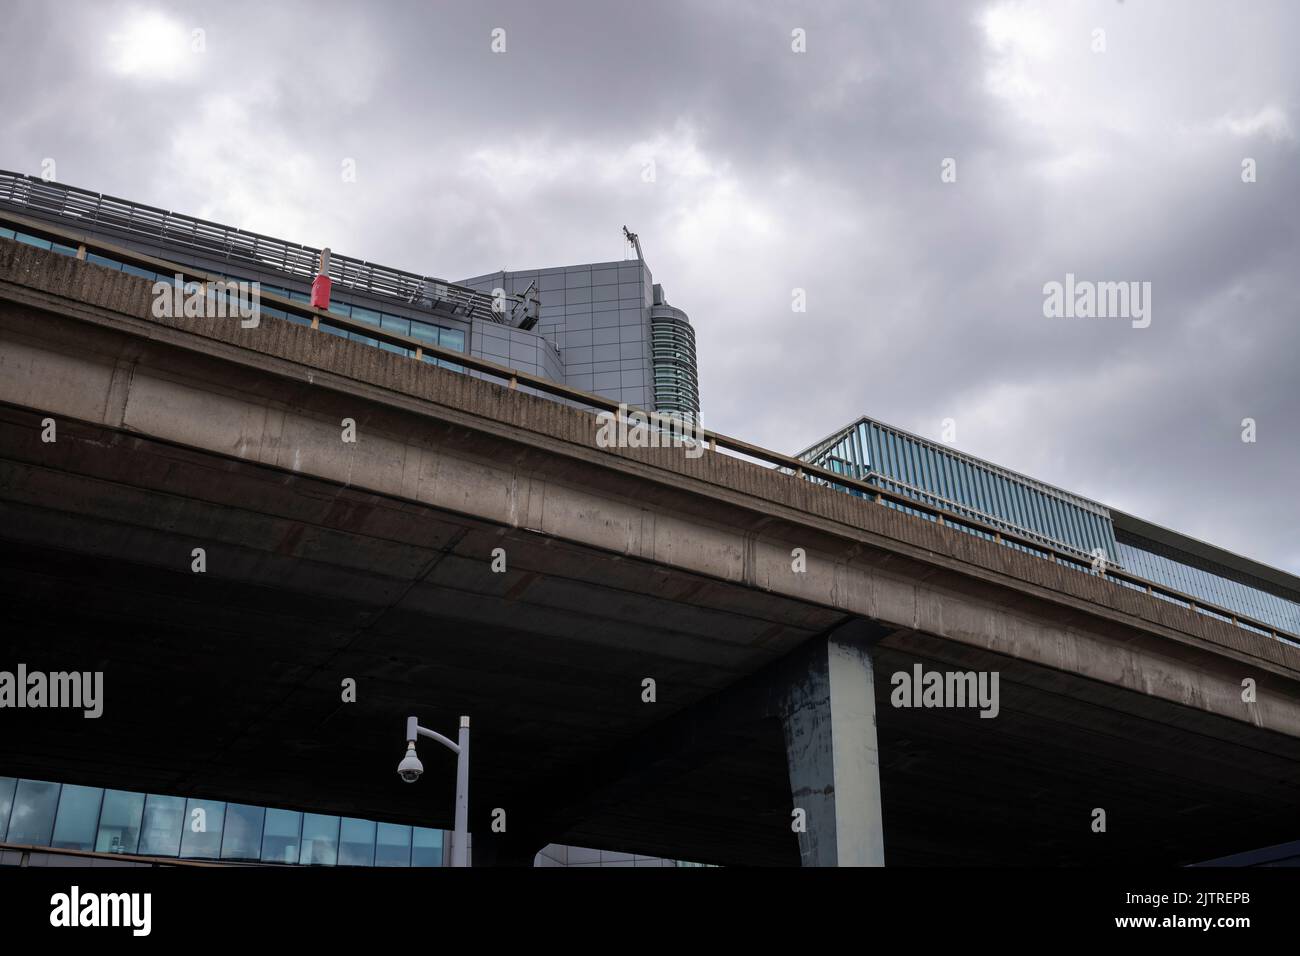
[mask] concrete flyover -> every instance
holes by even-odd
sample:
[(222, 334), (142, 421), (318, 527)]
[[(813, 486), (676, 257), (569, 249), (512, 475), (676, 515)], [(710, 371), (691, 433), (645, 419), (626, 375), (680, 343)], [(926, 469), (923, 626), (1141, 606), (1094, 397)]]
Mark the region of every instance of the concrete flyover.
[[(460, 712), (473, 715), (472, 827), (477, 861), (520, 862), (551, 841), (731, 864), (1192, 862), (1297, 837), (1293, 809), (1300, 801), (1300, 649), (1082, 572), (723, 453), (598, 446), (592, 412), (281, 321), (153, 317), (150, 281), (0, 239), (0, 591), (7, 617), (0, 667), (104, 671), (106, 703), (100, 720), (39, 710), (0, 711), (0, 773), (448, 826), (452, 761), (427, 752), (425, 781), (405, 787), (394, 774), (406, 714), (447, 730)], [(998, 672), (999, 710), (893, 707), (891, 676), (923, 670)], [(506, 810), (506, 833), (491, 830), (492, 809)], [(357, 681), (357, 702), (342, 702), (340, 684)], [(206, 571), (192, 571), (193, 548), (205, 549)], [(342, 441), (344, 418), (354, 421), (356, 442)], [(41, 441), (50, 419), (58, 440)]]

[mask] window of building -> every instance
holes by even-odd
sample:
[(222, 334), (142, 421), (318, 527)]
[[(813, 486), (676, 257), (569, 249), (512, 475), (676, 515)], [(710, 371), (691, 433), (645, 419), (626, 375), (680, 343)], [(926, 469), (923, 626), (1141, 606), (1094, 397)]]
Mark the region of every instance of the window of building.
[(146, 800), (140, 834), (139, 854), (146, 855), (175, 857), (179, 854), (185, 802), (183, 798), (149, 794)]
[(60, 784), (20, 779), (17, 785), (10, 817), (7, 842), (18, 844), (48, 846), (52, 835), (60, 788)]
[(279, 809), (269, 809), (266, 813), (264, 832), (261, 851), (261, 861), (271, 863), (297, 864), (300, 858), (300, 839), (303, 813)]
[(219, 858), (226, 806), (225, 802), (190, 798), (186, 807), (180, 855), (187, 858), (215, 859)]
[(10, 777), (0, 777), (0, 840), (4, 840), (6, 836), (17, 779)]
[(339, 817), (306, 813), (303, 818), (300, 858), (299, 862), (304, 865), (336, 865), (338, 857)]
[(57, 848), (91, 851), (95, 845), (97, 827), (104, 791), (100, 788), (64, 784), (59, 802), (51, 845)]
[(388, 866), (405, 867), (410, 866), (411, 846), (411, 827), (385, 823), (378, 823), (376, 850), (374, 865), (378, 867)]
[(345, 817), (342, 821), (339, 843), (338, 864), (342, 866), (361, 866), (368, 867), (374, 865), (376, 828), (376, 822)]
[(256, 860), (260, 858), (265, 812), (265, 808), (238, 804), (229, 804), (226, 810), (225, 821), (220, 854), (222, 860)]
[(95, 848), (99, 852), (133, 854), (137, 853), (140, 839), (141, 825), (145, 802), (145, 794), (108, 790), (104, 794)]
[(443, 859), (443, 842), (444, 834), (443, 830), (416, 827), (413, 831), (411, 866), (416, 867), (438, 867), (442, 865)]

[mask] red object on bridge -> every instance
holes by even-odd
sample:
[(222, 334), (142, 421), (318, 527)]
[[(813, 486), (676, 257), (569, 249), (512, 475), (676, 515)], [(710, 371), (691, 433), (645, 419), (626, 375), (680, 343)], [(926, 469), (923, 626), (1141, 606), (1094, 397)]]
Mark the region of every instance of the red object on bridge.
[(311, 305), (316, 308), (323, 309), (328, 309), (330, 305), (332, 281), (327, 275), (319, 274), (313, 280), (311, 294)]

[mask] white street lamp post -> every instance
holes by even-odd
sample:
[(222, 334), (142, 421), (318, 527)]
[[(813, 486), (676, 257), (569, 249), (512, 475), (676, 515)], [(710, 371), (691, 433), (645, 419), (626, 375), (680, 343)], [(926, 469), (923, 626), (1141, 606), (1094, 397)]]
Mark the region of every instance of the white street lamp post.
[(457, 743), (439, 733), (420, 726), (416, 717), (412, 716), (407, 718), (407, 751), (398, 768), (399, 775), (406, 783), (414, 783), (423, 772), (423, 766), (416, 753), (416, 741), (419, 736), (431, 738), (458, 755), (452, 859), (452, 867), (464, 867), (468, 865), (468, 831), (467, 827), (468, 801), (469, 716), (461, 716)]

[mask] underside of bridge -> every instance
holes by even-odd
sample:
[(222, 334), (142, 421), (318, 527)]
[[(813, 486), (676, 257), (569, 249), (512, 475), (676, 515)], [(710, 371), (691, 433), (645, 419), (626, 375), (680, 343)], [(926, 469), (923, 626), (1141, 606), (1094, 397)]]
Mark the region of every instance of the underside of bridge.
[[(473, 716), (472, 818), (477, 853), (522, 861), (544, 842), (562, 842), (727, 864), (798, 864), (782, 724), (751, 699), (790, 654), (847, 623), (843, 613), (438, 509), (83, 423), (62, 422), (56, 444), (42, 444), (39, 412), (0, 407), (0, 599), (3, 603), (5, 659), (35, 670), (103, 670), (104, 716), (17, 710), (5, 714), (0, 774), (331, 812), (442, 827), (451, 824), (452, 756), (427, 750), (425, 779), (408, 787), (394, 774), (407, 713), (449, 733), (461, 713)], [(1294, 838), (1300, 778), (1300, 743), (1285, 735), (909, 630), (872, 629), (886, 861), (891, 864), (1189, 862)], [(982, 720), (976, 710), (891, 707), (889, 675), (919, 663), (930, 669), (997, 670), (1001, 679), (999, 716)], [(491, 835), (489, 814), (505, 808), (507, 836)], [(342, 702), (342, 681), (357, 681), (357, 702)], [(495, 548), (505, 549), (506, 571), (490, 572)], [(206, 572), (192, 571), (194, 547), (205, 549)], [(1106, 811), (1106, 833), (1092, 832), (1096, 808)], [(643, 701), (644, 679), (655, 680), (656, 701)]]
[[(731, 865), (854, 862), (995, 864), (1189, 863), (1295, 839), (1300, 790), (1300, 657), (1292, 647), (1134, 590), (725, 455), (595, 447), (592, 414), (275, 319), (254, 330), (215, 320), (152, 317), (148, 281), (0, 240), (0, 670), (103, 672), (103, 715), (7, 707), (0, 715), (0, 774), (446, 827), (452, 825), (453, 757), (429, 746), (424, 779), (410, 787), (396, 777), (407, 715), (449, 734), (462, 714), (472, 717), (470, 796), (475, 862), (521, 863), (550, 841)], [(893, 677), (916, 667), (999, 675), (996, 719), (972, 707), (895, 708)], [(353, 421), (363, 438), (342, 443), (343, 421)], [(1242, 678), (1258, 684), (1258, 700), (1241, 697)]]

